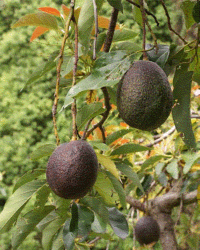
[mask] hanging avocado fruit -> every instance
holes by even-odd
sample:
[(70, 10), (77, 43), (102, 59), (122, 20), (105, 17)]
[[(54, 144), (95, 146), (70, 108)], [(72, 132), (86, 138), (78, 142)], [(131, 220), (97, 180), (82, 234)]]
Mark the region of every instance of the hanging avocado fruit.
[(150, 131), (159, 127), (165, 122), (169, 115), (171, 111), (173, 103), (173, 97), (171, 88), (166, 75), (164, 71), (155, 63), (150, 61), (141, 61), (143, 60), (134, 62), (134, 63), (124, 75), (118, 85), (117, 96), (117, 107), (121, 118), (130, 126), (139, 129), (143, 130)]
[(160, 236), (160, 229), (158, 224), (157, 221), (150, 216), (145, 216), (141, 218), (140, 218), (137, 223), (135, 227), (135, 236), (141, 245), (147, 245), (158, 241)]
[(95, 182), (97, 177), (98, 165), (97, 157), (93, 149), (86, 141), (82, 140), (78, 140), (76, 141), (72, 141), (68, 143), (64, 143), (57, 147), (50, 157), (47, 166), (46, 175), (48, 184), (54, 193), (63, 198), (68, 199), (77, 199), (82, 197), (86, 195), (89, 190), (91, 189)]

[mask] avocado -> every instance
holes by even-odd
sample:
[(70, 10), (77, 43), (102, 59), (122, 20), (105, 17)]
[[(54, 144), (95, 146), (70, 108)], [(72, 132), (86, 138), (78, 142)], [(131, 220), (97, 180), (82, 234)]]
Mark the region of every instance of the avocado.
[(82, 140), (76, 140), (68, 143), (64, 143), (57, 147), (52, 154), (49, 159), (47, 166), (46, 173), (47, 181), (50, 187), (54, 193), (63, 198), (68, 199), (77, 199), (85, 196), (95, 183), (97, 176), (98, 168), (98, 164), (97, 157), (94, 150), (86, 141)]
[(158, 224), (157, 221), (150, 216), (145, 216), (141, 218), (140, 218), (136, 224), (135, 229), (135, 236), (141, 245), (147, 245), (151, 243), (156, 242), (159, 240), (160, 233), (160, 229)]
[(173, 97), (171, 88), (167, 77), (165, 73), (156, 63), (149, 61), (144, 61), (140, 60), (133, 63), (131, 67), (128, 70), (123, 76), (118, 85), (117, 94), (117, 108), (119, 112), (120, 117), (130, 126), (137, 129), (149, 131), (156, 129), (164, 123), (168, 117), (171, 111), (173, 103)]

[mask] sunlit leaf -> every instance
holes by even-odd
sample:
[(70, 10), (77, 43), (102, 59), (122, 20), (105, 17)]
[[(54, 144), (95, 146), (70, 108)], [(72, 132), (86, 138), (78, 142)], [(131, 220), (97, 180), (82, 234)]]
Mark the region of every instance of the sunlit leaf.
[(57, 30), (58, 28), (57, 19), (50, 14), (43, 12), (37, 12), (39, 13), (28, 14), (20, 18), (12, 27), (13, 28), (24, 26), (40, 26), (45, 27), (49, 29), (53, 29)]
[(122, 12), (123, 12), (123, 6), (121, 2), (121, 0), (108, 0), (109, 4), (113, 7)]
[(111, 152), (111, 155), (116, 155), (127, 154), (137, 152), (146, 151), (151, 149), (149, 148), (144, 146), (138, 145), (140, 144), (129, 143), (127, 144), (125, 144), (117, 148)]
[(113, 37), (113, 42), (120, 42), (133, 39), (139, 34), (130, 29), (123, 29), (121, 30), (116, 30)]
[(13, 249), (17, 249), (18, 247), (25, 239), (35, 228), (37, 224), (53, 210), (56, 208), (53, 206), (45, 206), (45, 207), (38, 209), (32, 210), (27, 213), (23, 216), (18, 219), (16, 224), (16, 228), (13, 235), (12, 239), (12, 243)]
[(114, 132), (108, 136), (107, 136), (106, 140), (106, 144), (109, 145), (111, 144), (118, 139), (129, 133), (133, 131), (133, 129), (121, 129), (123, 130), (119, 130)]
[(47, 144), (43, 145), (38, 148), (30, 154), (30, 159), (33, 161), (35, 161), (41, 158), (46, 156), (50, 156), (54, 150), (55, 150), (56, 146), (55, 144)]
[(107, 222), (106, 224), (104, 220), (102, 220), (102, 219), (99, 215), (95, 213), (94, 220), (91, 226), (92, 231), (96, 232), (97, 233), (102, 233), (106, 231)]
[(50, 250), (62, 250), (64, 249), (63, 234), (63, 228), (61, 228), (54, 239), (52, 243), (52, 249)]
[(109, 218), (110, 224), (113, 230), (117, 236), (123, 239), (124, 239), (128, 236), (129, 232), (129, 229), (127, 221), (125, 217), (117, 208), (113, 207), (112, 208), (108, 208), (109, 214)]
[(149, 167), (150, 165), (152, 167), (155, 163), (165, 157), (164, 155), (155, 155), (151, 157), (146, 160), (142, 165), (141, 169), (142, 171)]
[(101, 150), (102, 151), (108, 151), (110, 148), (104, 143), (97, 141), (96, 141), (92, 140), (94, 141), (89, 141), (89, 142), (92, 146), (93, 147)]
[(179, 173), (178, 165), (177, 160), (178, 159), (174, 159), (167, 165), (166, 169), (169, 174), (175, 179), (178, 179)]
[(41, 8), (37, 8), (40, 10), (47, 13), (60, 17), (61, 15), (59, 11), (55, 8), (49, 7), (39, 7)]
[(174, 77), (174, 81), (173, 85), (174, 85), (173, 95), (175, 104), (172, 110), (172, 114), (176, 128), (179, 133), (181, 133), (182, 138), (186, 145), (190, 148), (196, 148), (196, 143), (192, 127), (190, 115), (190, 100), (191, 84), (192, 80), (193, 72), (189, 72), (181, 68), (180, 69), (176, 69), (176, 72)]
[(182, 157), (185, 162), (184, 168), (183, 169), (183, 173), (186, 174), (189, 172), (192, 167), (200, 158), (200, 154), (196, 152), (187, 151), (189, 152), (182, 154)]
[(14, 222), (16, 221), (20, 213), (24, 206), (29, 200), (32, 196), (34, 194), (44, 185), (46, 184), (46, 180), (35, 180), (25, 184), (16, 190), (9, 198), (5, 205), (3, 210), (0, 215), (0, 232), (5, 232), (9, 230)]
[(114, 162), (107, 156), (100, 154), (96, 153), (97, 157), (99, 163), (103, 166), (110, 172), (118, 179), (119, 179), (119, 173), (116, 167)]
[(31, 42), (37, 38), (42, 35), (50, 29), (48, 28), (39, 26), (37, 27), (36, 28), (32, 34), (31, 39), (30, 37), (30, 42)]
[[(62, 6), (61, 4), (64, 15), (65, 19), (69, 16), (70, 11), (70, 7), (69, 9), (66, 5), (62, 4)], [(81, 8), (79, 7), (77, 8), (75, 8), (74, 12), (74, 16), (77, 23), (78, 21), (78, 20)]]

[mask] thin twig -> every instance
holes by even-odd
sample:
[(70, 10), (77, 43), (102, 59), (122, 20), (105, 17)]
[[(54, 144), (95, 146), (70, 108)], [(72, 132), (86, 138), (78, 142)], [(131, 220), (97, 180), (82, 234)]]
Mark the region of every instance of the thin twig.
[(146, 51), (145, 52), (146, 46), (146, 27), (145, 29), (146, 21), (146, 14), (144, 8), (143, 0), (140, 0), (140, 8), (142, 16), (142, 21), (143, 37), (143, 60), (148, 60), (148, 57)]
[(59, 55), (59, 58), (57, 68), (57, 74), (56, 87), (54, 95), (54, 101), (52, 109), (52, 116), (53, 120), (54, 132), (56, 138), (56, 142), (58, 146), (60, 144), (60, 140), (58, 135), (57, 126), (56, 118), (57, 108), (59, 97), (59, 88), (61, 75), (60, 75), (62, 63), (63, 63), (64, 50), (66, 41), (68, 37), (70, 23), (72, 18), (73, 12), (73, 7), (72, 5), (71, 10), (68, 19), (65, 26), (65, 31)]
[(181, 39), (184, 43), (185, 44), (187, 44), (187, 41), (177, 32), (172, 28), (171, 21), (167, 8), (163, 0), (160, 0), (165, 12), (168, 22), (168, 27), (170, 31), (171, 31)]
[[(159, 23), (155, 15), (150, 12), (146, 9), (144, 9), (147, 15), (151, 15), (154, 19), (157, 25), (158, 27), (159, 25)], [(132, 4), (138, 8), (140, 8), (140, 5), (136, 3), (131, 0), (125, 0), (128, 2)]]
[(154, 46), (156, 50), (156, 54), (157, 53), (159, 48), (158, 49), (157, 39), (148, 21), (146, 17), (146, 24), (150, 32), (152, 37), (153, 37), (154, 42)]
[(95, 29), (95, 34), (93, 48), (93, 60), (96, 60), (96, 48), (97, 44), (98, 30), (98, 18), (97, 7), (96, 2), (97, 1), (93, 0), (94, 13)]

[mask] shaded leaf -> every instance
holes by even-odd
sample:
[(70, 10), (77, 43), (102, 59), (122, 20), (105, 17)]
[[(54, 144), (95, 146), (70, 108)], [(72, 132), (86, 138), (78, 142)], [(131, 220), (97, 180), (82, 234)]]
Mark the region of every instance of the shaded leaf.
[(94, 220), (94, 215), (93, 211), (92, 211), (85, 206), (79, 205), (78, 206), (78, 217), (79, 215), (78, 224), (78, 235), (80, 235), (84, 237), (85, 236), (91, 231), (91, 226)]
[(48, 186), (50, 185), (45, 184), (47, 185), (45, 185), (41, 188), (38, 191), (36, 195), (36, 200), (34, 206), (36, 209), (41, 208), (42, 210), (47, 201), (50, 193), (51, 191), (50, 187)]
[(185, 19), (186, 28), (189, 29), (195, 22), (193, 18), (192, 11), (195, 4), (195, 2), (192, 2), (188, 0), (184, 1), (183, 1), (180, 6), (183, 11)]
[(50, 29), (48, 28), (39, 26), (37, 27), (36, 28), (32, 34), (31, 39), (30, 37), (30, 42), (31, 42), (37, 38), (42, 35)]
[(116, 177), (109, 172), (106, 172), (107, 175), (111, 181), (113, 186), (115, 190), (118, 194), (120, 201), (121, 204), (123, 208), (126, 208), (126, 199), (124, 190), (122, 186), (122, 185)]
[(9, 198), (5, 205), (3, 210), (0, 215), (0, 232), (5, 232), (9, 230), (14, 222), (16, 221), (20, 213), (24, 206), (29, 200), (42, 186), (46, 184), (46, 180), (35, 180), (25, 184), (16, 190)]
[(58, 26), (56, 18), (49, 14), (44, 12), (37, 12), (39, 13), (28, 14), (20, 18), (12, 27), (13, 28), (24, 26), (40, 26), (45, 27), (49, 29), (53, 29), (57, 30), (58, 28)]
[(91, 226), (92, 231), (93, 231), (97, 233), (104, 233), (106, 230), (107, 222), (106, 224), (104, 220), (102, 220), (102, 219), (99, 215), (95, 213), (94, 220)]
[(116, 167), (114, 162), (107, 156), (100, 154), (96, 153), (97, 157), (99, 163), (103, 166), (118, 179), (119, 179), (119, 173)]
[(183, 173), (186, 174), (189, 172), (192, 167), (200, 158), (200, 154), (196, 152), (188, 151), (187, 153), (183, 154), (182, 153), (182, 157), (185, 162), (184, 168), (183, 169)]
[(167, 165), (166, 169), (169, 174), (175, 179), (178, 179), (179, 173), (178, 165), (177, 160), (178, 159), (174, 159)]
[(163, 172), (159, 174), (158, 179), (158, 180), (162, 186), (166, 187), (168, 182), (167, 179), (166, 174)]
[(122, 163), (116, 163), (117, 168), (131, 180), (132, 180), (133, 185), (136, 186), (144, 193), (144, 192), (143, 188), (141, 184), (138, 176), (137, 173), (134, 172), (131, 167), (128, 166), (128, 165), (121, 162)]
[(52, 249), (50, 250), (63, 250), (64, 248), (63, 233), (63, 229), (62, 227), (54, 240), (52, 244)]
[(77, 235), (78, 231), (78, 221), (79, 219), (78, 206), (75, 202), (73, 202), (71, 210), (71, 212), (72, 218), (71, 216), (69, 231), (71, 232), (75, 235)]
[(121, 0), (108, 0), (108, 1), (110, 5), (123, 13), (123, 6), (121, 2)]
[(113, 41), (114, 42), (120, 42), (133, 39), (139, 34), (130, 29), (123, 29), (121, 30), (117, 30), (114, 32)]
[(55, 150), (56, 146), (55, 144), (47, 144), (43, 145), (38, 148), (30, 154), (30, 159), (33, 161), (35, 161), (41, 158), (46, 156), (50, 156), (54, 150)]
[(12, 239), (12, 243), (13, 249), (17, 249), (18, 247), (25, 239), (35, 228), (37, 224), (53, 210), (56, 208), (53, 206), (46, 206), (41, 209), (35, 209), (30, 211), (23, 216), (18, 219), (16, 224), (16, 228), (13, 235)]
[(151, 148), (139, 145), (140, 144), (129, 143), (127, 144), (125, 144), (117, 148), (111, 152), (111, 155), (116, 155), (127, 154), (131, 153), (144, 151), (151, 150)]
[(112, 228), (116, 235), (123, 239), (124, 239), (128, 236), (129, 232), (129, 229), (128, 224), (125, 217), (119, 210), (114, 207), (110, 208), (108, 208), (109, 214), (109, 218), (110, 224)]
[(146, 160), (142, 165), (141, 169), (142, 171), (149, 167), (150, 166), (152, 166), (158, 161), (165, 157), (164, 155), (155, 155), (151, 157)]
[(95, 117), (103, 113), (105, 110), (106, 109), (102, 108), (102, 103), (100, 102), (96, 102), (92, 103), (83, 105), (83, 107), (82, 108), (78, 110), (76, 122), (77, 122), (77, 126), (79, 131), (83, 129), (86, 124), (90, 119)]
[(182, 134), (182, 138), (186, 145), (190, 148), (196, 148), (196, 143), (192, 127), (190, 115), (190, 99), (191, 85), (193, 72), (188, 72), (181, 68), (182, 69), (176, 69), (176, 72), (174, 77), (174, 81), (173, 85), (174, 85), (173, 95), (175, 104), (172, 110), (172, 114), (177, 131), (181, 133)]
[(97, 141), (89, 141), (89, 142), (92, 146), (93, 147), (101, 150), (102, 151), (108, 151), (110, 148), (104, 143)]
[(106, 140), (106, 144), (109, 145), (111, 144), (118, 139), (129, 133), (133, 131), (133, 129), (124, 129), (116, 131), (111, 134), (107, 136)]

